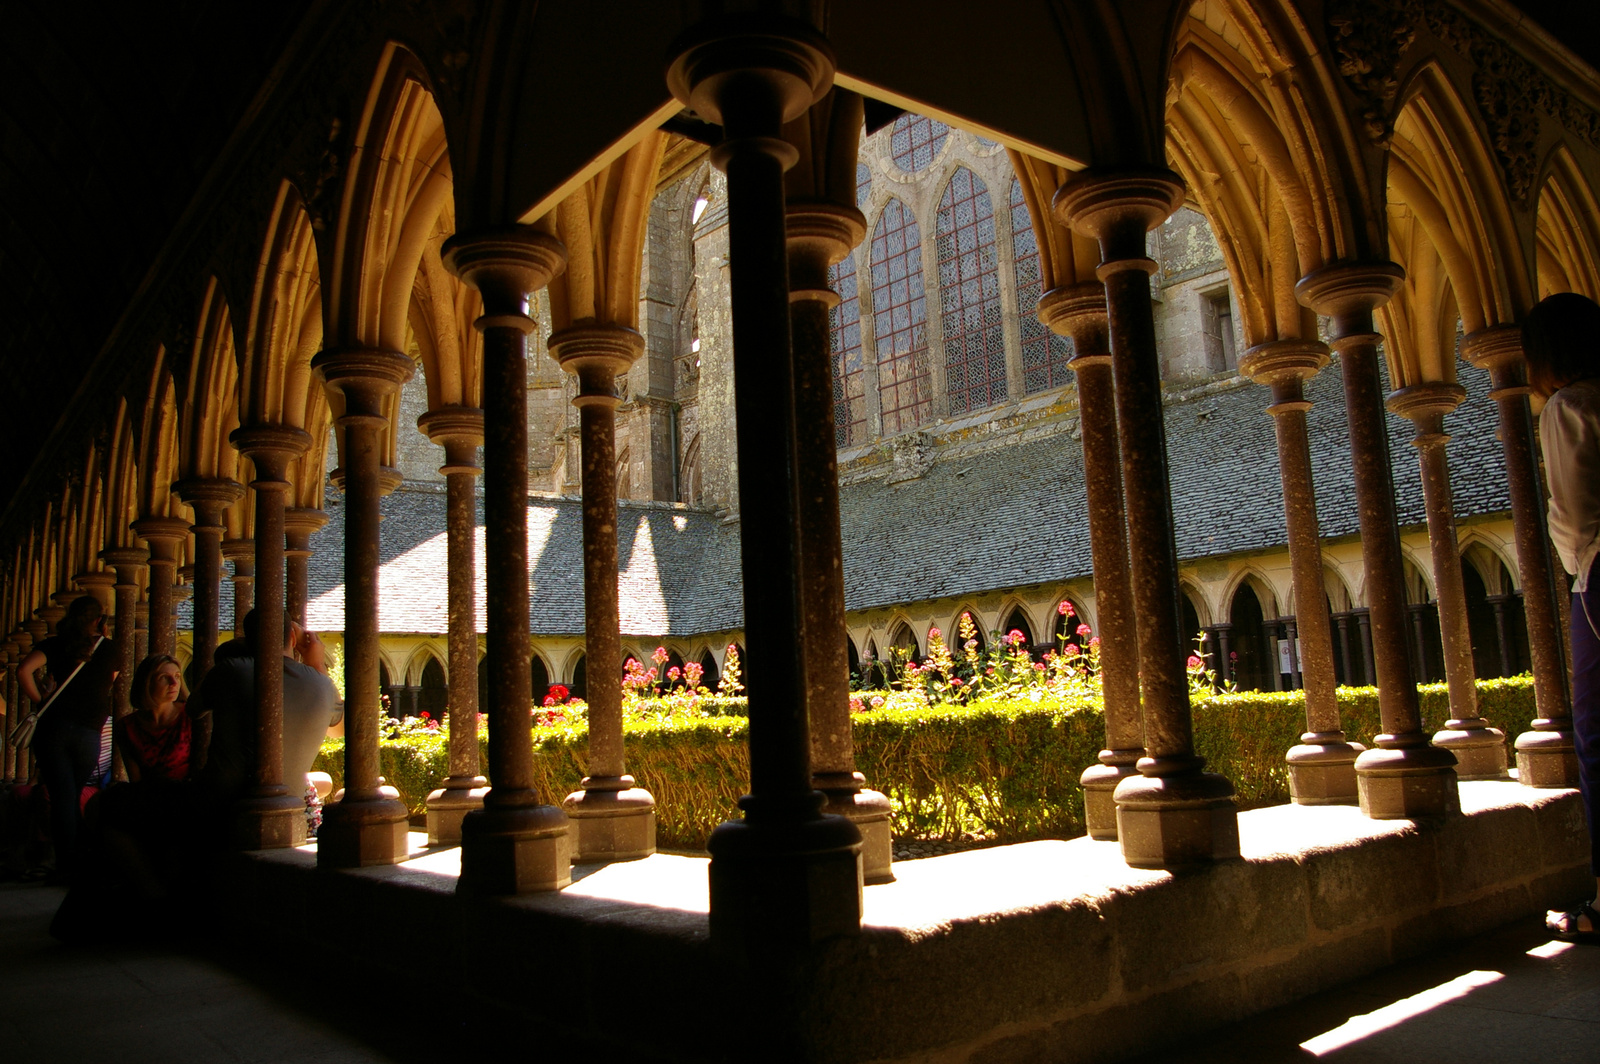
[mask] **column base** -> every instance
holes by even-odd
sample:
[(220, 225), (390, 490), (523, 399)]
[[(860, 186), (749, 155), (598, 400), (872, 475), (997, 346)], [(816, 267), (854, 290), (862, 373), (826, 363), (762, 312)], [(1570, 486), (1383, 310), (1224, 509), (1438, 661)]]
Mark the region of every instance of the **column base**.
[(305, 805), (303, 798), (287, 795), (277, 795), (243, 799), (238, 805), (232, 833), (233, 843), (236, 848), (244, 850), (263, 850), (287, 848), (304, 843), (306, 839)]
[(1303, 743), (1288, 750), (1287, 758), (1291, 799), (1297, 805), (1357, 804), (1358, 788), (1355, 764), (1358, 757), (1366, 749), (1362, 744), (1345, 742)]
[(1454, 754), (1425, 744), (1409, 747), (1372, 749), (1363, 753), (1356, 761), (1360, 810), (1366, 816), (1373, 819), (1411, 819), (1449, 815), (1460, 812)]
[(825, 781), (813, 777), (826, 798), (822, 810), (824, 814), (841, 816), (853, 822), (861, 836), (863, 882), (868, 885), (878, 885), (896, 881), (893, 869), (892, 807), (887, 797), (881, 793), (866, 788), (864, 775), (856, 771), (853, 775), (854, 787), (833, 787), (821, 786)]
[(714, 948), (727, 955), (752, 959), (772, 949), (786, 950), (802, 948), (832, 937), (859, 934), (862, 910), (863, 874), (861, 833), (849, 819), (829, 815), (806, 820), (754, 822), (748, 819), (725, 822), (714, 830), (709, 841), (710, 931)]
[(409, 813), (406, 806), (393, 798), (381, 796), (359, 800), (344, 798), (324, 808), (323, 821), (318, 834), (318, 867), (326, 869), (358, 868), (399, 863), (408, 856)]
[(431, 792), (426, 799), (426, 823), (430, 845), (451, 845), (461, 842), (461, 822), (467, 813), (482, 807), (484, 797), (488, 789), (486, 778), (481, 776), (469, 777), (448, 777), (443, 787)]
[(1132, 868), (1171, 870), (1238, 857), (1240, 849), (1236, 809), (1231, 782), (1221, 775), (1194, 770), (1162, 777), (1128, 776), (1115, 789), (1118, 835), (1124, 860)]
[(1478, 721), (1471, 727), (1463, 727), (1464, 721), (1448, 721), (1445, 728), (1434, 735), (1432, 741), (1433, 746), (1449, 750), (1457, 759), (1456, 773), (1458, 780), (1504, 779), (1508, 777), (1508, 759), (1504, 733), (1498, 729), (1491, 728)]
[(462, 823), (461, 871), (457, 887), (459, 893), (498, 895), (560, 890), (571, 883), (572, 841), (568, 816), (559, 808), (546, 805), (494, 806), (487, 803), (493, 796), (492, 789), (484, 808), (467, 813)]
[(655, 799), (647, 790), (631, 786), (633, 777), (622, 777), (629, 786), (617, 790), (587, 789), (577, 791), (567, 796), (561, 807), (570, 820), (571, 853), (574, 863), (602, 863), (640, 859), (656, 853)]
[(1086, 833), (1093, 839), (1104, 841), (1118, 840), (1117, 807), (1114, 792), (1123, 780), (1139, 774), (1135, 765), (1136, 758), (1125, 763), (1099, 763), (1089, 766), (1080, 777), (1080, 784), (1084, 790)]
[(1547, 729), (1540, 728), (1541, 721), (1536, 721), (1534, 730), (1519, 734), (1514, 743), (1520, 782), (1528, 786), (1543, 788), (1575, 788), (1579, 785), (1578, 766), (1574, 737), (1569, 724), (1565, 729), (1552, 726)]

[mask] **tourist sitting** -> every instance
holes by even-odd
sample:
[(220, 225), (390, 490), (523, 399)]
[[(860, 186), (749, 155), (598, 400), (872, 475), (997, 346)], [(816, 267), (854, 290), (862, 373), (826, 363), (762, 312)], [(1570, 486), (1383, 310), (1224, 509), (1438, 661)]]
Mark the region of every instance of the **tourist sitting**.
[(148, 656), (136, 669), (131, 690), (136, 709), (115, 722), (113, 733), (129, 782), (156, 781), (178, 782), (188, 778), (191, 770), (194, 730), (184, 702), (180, 700), (182, 689), (179, 663), (169, 654)]

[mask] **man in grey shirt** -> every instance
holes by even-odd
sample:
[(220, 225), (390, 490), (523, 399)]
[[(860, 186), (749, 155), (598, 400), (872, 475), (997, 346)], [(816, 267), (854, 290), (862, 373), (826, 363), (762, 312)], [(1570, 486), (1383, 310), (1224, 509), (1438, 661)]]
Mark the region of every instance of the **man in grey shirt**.
[[(247, 656), (231, 654), (216, 662), (196, 695), (203, 721), (209, 723), (210, 741), (198, 782), (216, 799), (229, 803), (245, 795), (255, 771), (258, 733), (255, 709), (255, 672), (261, 636), (253, 609), (244, 621)], [(327, 729), (343, 719), (338, 692), (327, 675), (324, 646), (318, 637), (286, 618), (281, 655), (283, 674), (283, 763), (285, 782), (291, 794), (305, 787), (306, 778)]]

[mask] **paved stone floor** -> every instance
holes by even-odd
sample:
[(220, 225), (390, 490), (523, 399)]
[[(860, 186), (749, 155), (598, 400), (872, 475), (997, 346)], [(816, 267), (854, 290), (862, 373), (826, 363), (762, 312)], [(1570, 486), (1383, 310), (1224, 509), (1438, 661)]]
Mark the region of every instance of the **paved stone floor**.
[[(439, 1061), (464, 1057), (538, 1059), (536, 1047), (516, 1021), (450, 995), (448, 973), (427, 974), (426, 933), (397, 930), (395, 946), (416, 952), (418, 976), (412, 985), (362, 987), (363, 977), (338, 958), (309, 958), (298, 967), (196, 947), (184, 952), (139, 947), (67, 948), (49, 938), (45, 928), (63, 892), (38, 885), (0, 884), (0, 1060), (42, 1064), (111, 1060), (119, 1064), (239, 1061), (314, 1064)], [(1195, 1044), (1139, 1058), (1137, 1064), (1330, 1061), (1336, 1064), (1594, 1064), (1600, 1060), (1600, 948), (1557, 945), (1528, 920), (1217, 1032)]]

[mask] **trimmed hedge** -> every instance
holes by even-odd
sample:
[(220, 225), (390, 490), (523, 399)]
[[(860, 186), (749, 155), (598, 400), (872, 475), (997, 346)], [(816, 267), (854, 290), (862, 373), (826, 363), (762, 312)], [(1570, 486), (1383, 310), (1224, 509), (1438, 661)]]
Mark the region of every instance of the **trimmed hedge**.
[[(1064, 704), (1021, 701), (901, 710), (877, 709), (853, 716), (857, 764), (872, 786), (891, 797), (896, 836), (952, 838), (969, 832), (1003, 841), (1083, 834), (1083, 798), (1077, 781), (1103, 744), (1103, 719), (1097, 701)], [(658, 838), (665, 848), (700, 848), (714, 825), (733, 816), (748, 779), (747, 719), (732, 712), (725, 716), (628, 722), (624, 727), (630, 773), (657, 798)], [(1303, 692), (1218, 695), (1194, 703), (1195, 745), (1210, 767), (1233, 780), (1242, 804), (1273, 804), (1289, 798), (1284, 755), (1304, 731)], [(422, 812), (427, 794), (447, 773), (447, 744), (442, 734), (409, 736), (380, 743), (382, 773), (414, 812)], [(587, 729), (581, 725), (534, 728), (536, 787), (548, 802), (559, 803), (581, 780)], [(1526, 676), (1478, 682), (1480, 712), (1510, 738), (1526, 730), (1535, 715), (1531, 680)], [(1380, 728), (1375, 688), (1340, 688), (1341, 717), (1352, 740), (1369, 744)], [(1420, 687), (1425, 727), (1437, 731), (1449, 714), (1444, 684)], [(342, 739), (324, 742), (315, 767), (342, 783)]]

